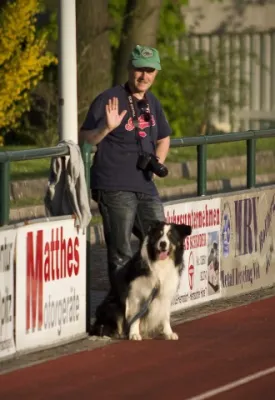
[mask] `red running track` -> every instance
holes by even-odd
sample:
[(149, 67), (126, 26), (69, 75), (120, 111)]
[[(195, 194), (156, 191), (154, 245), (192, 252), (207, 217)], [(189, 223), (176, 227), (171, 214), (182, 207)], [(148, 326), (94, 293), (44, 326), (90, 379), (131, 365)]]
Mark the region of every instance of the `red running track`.
[[(275, 399), (275, 348), (274, 344), (275, 322), (275, 297), (215, 314), (201, 319), (188, 322), (174, 327), (180, 336), (179, 341), (152, 340), (139, 342), (125, 341), (91, 351), (74, 354), (0, 376), (0, 398), (5, 400), (24, 399), (32, 400), (79, 399), (87, 398), (96, 400), (110, 399), (115, 400), (134, 399), (151, 400), (158, 399), (181, 400), (193, 398), (197, 400), (210, 398), (216, 400), (241, 400)], [(194, 397), (271, 367), (274, 367), (274, 372), (246, 384), (210, 397)]]

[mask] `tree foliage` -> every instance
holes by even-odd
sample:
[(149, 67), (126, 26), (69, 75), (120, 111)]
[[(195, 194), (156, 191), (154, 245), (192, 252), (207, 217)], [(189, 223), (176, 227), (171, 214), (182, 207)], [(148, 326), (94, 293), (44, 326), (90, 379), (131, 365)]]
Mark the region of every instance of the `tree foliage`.
[(45, 30), (37, 31), (36, 24), (36, 19), (37, 13), (41, 11), (41, 3), (37, 0), (17, 0), (12, 2), (8, 2), (5, 7), (1, 10), (0, 19), (0, 128), (3, 130), (13, 128), (17, 126), (24, 112), (30, 108), (30, 93), (36, 87), (38, 83), (43, 77), (44, 68), (57, 61), (53, 55), (46, 51), (47, 41), (47, 33)]

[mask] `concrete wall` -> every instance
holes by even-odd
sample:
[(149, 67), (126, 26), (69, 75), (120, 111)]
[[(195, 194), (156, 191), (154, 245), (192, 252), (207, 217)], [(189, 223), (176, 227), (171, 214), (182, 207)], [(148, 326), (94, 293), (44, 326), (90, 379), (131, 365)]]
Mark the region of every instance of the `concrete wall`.
[(247, 30), (251, 30), (259, 32), (269, 30), (275, 28), (275, 0), (224, 0), (220, 1), (200, 0), (189, 0), (189, 5), (183, 8), (183, 12), (188, 30), (192, 30), (196, 34), (233, 32), (239, 32)]
[[(216, 98), (217, 105), (223, 110), (223, 115), (217, 114), (212, 116), (212, 124), (218, 129), (228, 131), (241, 131), (273, 128), (275, 124), (275, 31), (275, 0), (224, 0), (220, 1), (202, 0), (189, 0), (189, 6), (183, 7), (182, 11), (188, 32), (191, 36), (191, 48), (196, 50), (213, 51), (219, 42), (222, 34), (224, 48), (226, 53), (224, 67), (228, 72), (229, 77), (233, 73), (235, 83), (231, 83), (236, 103), (242, 100), (243, 106), (233, 110), (234, 118), (230, 117), (229, 107), (221, 106), (218, 92)], [(239, 81), (246, 82), (245, 87), (240, 85)], [(236, 55), (232, 58), (231, 56), (233, 49)]]

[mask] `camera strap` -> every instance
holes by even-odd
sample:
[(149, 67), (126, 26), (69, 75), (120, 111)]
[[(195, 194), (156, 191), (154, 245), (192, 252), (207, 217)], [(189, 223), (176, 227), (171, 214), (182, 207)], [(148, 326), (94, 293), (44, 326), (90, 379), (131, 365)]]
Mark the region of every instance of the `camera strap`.
[[(135, 101), (130, 91), (128, 84), (126, 83), (124, 87), (128, 95), (128, 100), (130, 111), (135, 129), (135, 134), (137, 143), (141, 153), (145, 152), (143, 151), (142, 140), (139, 134), (140, 130), (139, 123)], [(147, 100), (146, 95), (145, 97), (146, 107), (150, 116), (151, 117), (150, 108), (149, 104)], [(150, 138), (151, 136), (151, 126), (152, 128), (151, 118), (150, 119)]]

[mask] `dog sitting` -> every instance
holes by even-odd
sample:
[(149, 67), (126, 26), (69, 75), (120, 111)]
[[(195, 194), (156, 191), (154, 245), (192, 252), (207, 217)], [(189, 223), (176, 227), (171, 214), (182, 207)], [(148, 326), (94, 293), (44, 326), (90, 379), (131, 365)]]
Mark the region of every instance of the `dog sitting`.
[(168, 224), (164, 222), (157, 221), (152, 223), (140, 249), (126, 265), (117, 272), (117, 287), (110, 290), (103, 302), (97, 308), (95, 322), (90, 333), (95, 335), (117, 337), (127, 337), (131, 340), (141, 340), (145, 337), (161, 334), (168, 340), (177, 340), (178, 336), (172, 329), (170, 324), (171, 304), (179, 285), (181, 272), (183, 264), (184, 240), (192, 231), (191, 226), (183, 224)]

